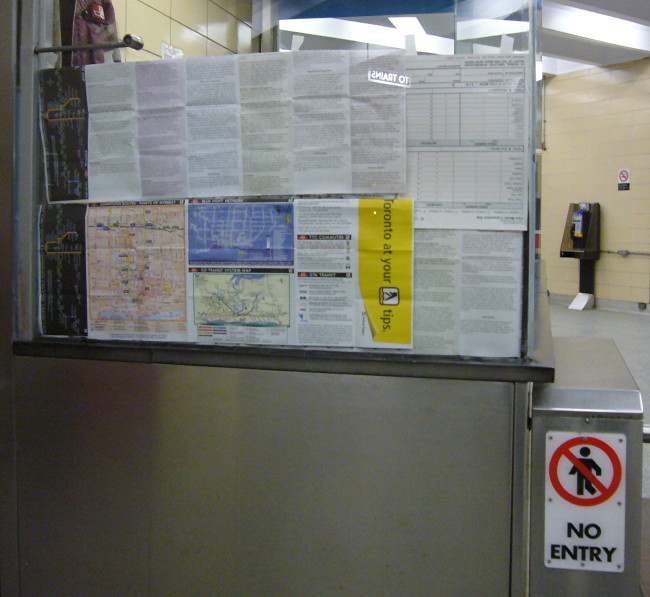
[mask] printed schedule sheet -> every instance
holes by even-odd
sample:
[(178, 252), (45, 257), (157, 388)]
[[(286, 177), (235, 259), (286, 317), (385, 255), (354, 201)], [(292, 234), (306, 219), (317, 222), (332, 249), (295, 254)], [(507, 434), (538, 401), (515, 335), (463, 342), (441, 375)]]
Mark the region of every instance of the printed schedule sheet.
[(525, 56), (416, 56), (407, 58), (408, 73), (411, 77), (411, 86), (407, 93), (407, 196), (416, 200), (415, 226), (422, 228), (453, 228), (507, 230), (524, 230), (526, 225), (528, 194), (528, 164), (526, 160), (529, 128), (526, 98), (527, 65)]

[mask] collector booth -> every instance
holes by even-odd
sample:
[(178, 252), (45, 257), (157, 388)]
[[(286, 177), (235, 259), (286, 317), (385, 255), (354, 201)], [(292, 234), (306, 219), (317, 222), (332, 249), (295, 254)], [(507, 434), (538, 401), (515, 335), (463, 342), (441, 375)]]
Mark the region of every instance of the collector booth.
[[(527, 594), (530, 413), (532, 383), (553, 381), (553, 365), (543, 283), (534, 259), (535, 2), (508, 2), (508, 11), (471, 0), (383, 3), (253, 2), (252, 29), (259, 52), (244, 55), (60, 66), (45, 0), (0, 7), (3, 38), (19, 40), (16, 71), (2, 54), (4, 95), (15, 99), (13, 354), (4, 356), (11, 380), (4, 400), (2, 595), (516, 597)], [(146, 31), (129, 32), (160, 55)]]

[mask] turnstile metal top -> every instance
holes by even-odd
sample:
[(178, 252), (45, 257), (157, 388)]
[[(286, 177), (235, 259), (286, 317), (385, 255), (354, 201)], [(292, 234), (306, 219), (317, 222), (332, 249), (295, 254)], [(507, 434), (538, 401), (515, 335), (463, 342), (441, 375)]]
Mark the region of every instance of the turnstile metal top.
[(568, 414), (574, 415), (620, 417), (639, 419), (643, 419), (643, 407), (641, 395), (632, 376), (612, 339), (600, 338), (553, 338), (553, 344), (555, 359), (555, 382), (535, 384), (533, 392), (533, 413), (538, 414), (564, 416)]

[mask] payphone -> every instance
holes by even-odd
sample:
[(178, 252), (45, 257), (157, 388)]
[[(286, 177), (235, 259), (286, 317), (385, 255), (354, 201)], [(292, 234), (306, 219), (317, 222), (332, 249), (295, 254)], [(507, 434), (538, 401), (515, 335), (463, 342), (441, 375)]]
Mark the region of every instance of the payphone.
[(567, 215), (559, 256), (579, 259), (580, 267), (579, 292), (569, 308), (576, 309), (590, 308), (593, 304), (595, 281), (595, 261), (599, 259), (600, 253), (600, 203), (583, 203), (570, 203)]

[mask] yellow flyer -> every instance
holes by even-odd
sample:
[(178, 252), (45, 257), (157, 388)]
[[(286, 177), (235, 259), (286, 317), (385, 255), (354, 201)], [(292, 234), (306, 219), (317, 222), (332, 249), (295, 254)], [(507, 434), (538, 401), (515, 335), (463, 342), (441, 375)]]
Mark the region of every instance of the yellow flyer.
[(364, 345), (370, 346), (377, 342), (383, 346), (391, 344), (404, 348), (412, 345), (413, 224), (412, 219), (413, 204), (411, 200), (401, 199), (361, 199), (359, 203), (359, 235), (358, 246), (359, 286), (372, 339)]

